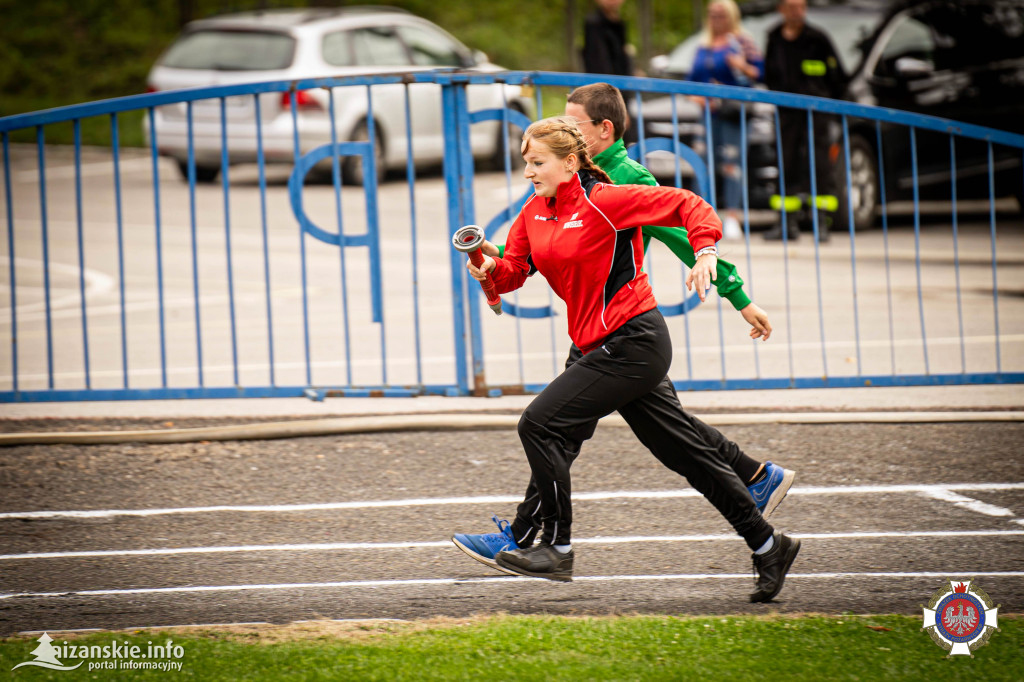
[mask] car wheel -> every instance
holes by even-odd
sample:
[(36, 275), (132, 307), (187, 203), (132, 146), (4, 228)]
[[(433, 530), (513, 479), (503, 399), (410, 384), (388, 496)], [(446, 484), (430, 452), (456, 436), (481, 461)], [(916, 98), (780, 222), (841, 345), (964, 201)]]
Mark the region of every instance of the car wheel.
[[(349, 185), (363, 185), (365, 180), (362, 157), (345, 157), (343, 169), (343, 181)], [(386, 174), (386, 169), (384, 164), (383, 145), (378, 127), (376, 125), (375, 134), (376, 142), (374, 146), (377, 183), (383, 182)], [(350, 138), (353, 142), (362, 142), (369, 140), (368, 126), (365, 120), (357, 125)]]
[[(505, 142), (507, 138), (507, 147), (511, 170), (516, 170), (525, 165), (520, 151), (522, 140), (522, 132), (518, 126), (510, 123), (507, 127), (500, 120), (496, 133), (496, 145), (491, 161), (492, 170), (505, 171)], [(524, 113), (519, 106), (509, 105), (509, 109)]]
[(862, 137), (853, 134), (850, 139), (850, 187), (849, 200), (852, 204), (855, 231), (866, 230), (874, 226), (879, 202), (878, 166), (875, 153), (871, 145)]
[[(216, 179), (220, 172), (220, 166), (208, 166), (196, 164), (195, 169), (195, 179), (197, 183), (211, 183)], [(183, 180), (188, 183), (189, 175), (188, 162), (179, 160), (177, 163), (178, 168)]]

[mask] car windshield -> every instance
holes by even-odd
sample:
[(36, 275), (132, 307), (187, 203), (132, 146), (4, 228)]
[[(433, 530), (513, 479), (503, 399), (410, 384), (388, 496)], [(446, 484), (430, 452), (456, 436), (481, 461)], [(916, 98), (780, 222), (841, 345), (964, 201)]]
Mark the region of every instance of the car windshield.
[(230, 71), (261, 71), (286, 69), (292, 64), (295, 48), (295, 40), (290, 36), (276, 32), (256, 31), (203, 30), (185, 34), (171, 46), (161, 62), (162, 66), (173, 68)]
[[(852, 8), (831, 8), (827, 10), (812, 7), (807, 9), (807, 21), (821, 29), (831, 37), (847, 74), (857, 69), (862, 59), (861, 43), (872, 31), (883, 15), (877, 12)], [(668, 70), (672, 73), (689, 73), (703, 37), (703, 33), (697, 33), (686, 39), (673, 50), (669, 56)], [(777, 13), (767, 13), (743, 18), (743, 29), (751, 35), (763, 53), (766, 45), (768, 32), (782, 20)]]

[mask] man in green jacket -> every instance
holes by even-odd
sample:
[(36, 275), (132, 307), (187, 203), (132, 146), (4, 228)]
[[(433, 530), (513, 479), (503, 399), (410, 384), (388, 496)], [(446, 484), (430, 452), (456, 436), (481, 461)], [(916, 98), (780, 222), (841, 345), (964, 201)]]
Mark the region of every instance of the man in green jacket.
[[(622, 138), (627, 124), (627, 112), (624, 100), (618, 89), (608, 83), (596, 83), (574, 89), (568, 96), (565, 114), (576, 119), (588, 143), (588, 150), (597, 165), (608, 174), (614, 184), (658, 185), (657, 181), (646, 167), (628, 157)], [(719, 258), (714, 282), (719, 295), (728, 300), (752, 328), (750, 334), (751, 338), (767, 341), (772, 331), (767, 314), (748, 297), (743, 289), (743, 282), (732, 263)], [(645, 253), (652, 238), (664, 243), (679, 259), (692, 268), (695, 262), (695, 254), (683, 229), (645, 225), (642, 229)], [(503, 257), (504, 245), (496, 246), (485, 241), (483, 252), (493, 257)], [(705, 292), (698, 287), (700, 299), (705, 301)]]
[[(576, 119), (588, 143), (588, 152), (615, 184), (657, 185), (650, 172), (640, 164), (628, 158), (622, 138), (627, 119), (625, 102), (619, 90), (605, 82), (579, 87), (569, 94), (565, 114)], [(539, 498), (532, 481), (524, 500), (519, 506), (514, 523), (492, 517), (500, 532), (487, 534), (454, 534), (453, 542), (471, 557), (499, 571), (508, 572), (498, 566), (494, 558), (501, 550), (530, 547), (533, 543), (540, 523), (533, 518)], [(770, 515), (786, 495), (796, 474), (770, 462), (759, 462), (747, 456), (728, 440), (722, 440), (720, 451), (723, 459), (746, 484), (754, 501), (764, 517)], [(742, 281), (731, 263), (719, 259), (715, 282), (719, 294), (729, 301), (752, 327), (750, 337), (768, 340), (772, 330), (764, 311), (750, 300), (742, 290)], [(695, 263), (696, 257), (683, 229), (645, 226), (643, 230), (645, 253), (651, 237), (663, 242), (690, 268)], [(485, 242), (481, 249), (491, 257), (503, 256), (504, 246)], [(698, 293), (703, 301), (706, 293), (698, 287)], [(589, 437), (584, 434), (577, 446)]]

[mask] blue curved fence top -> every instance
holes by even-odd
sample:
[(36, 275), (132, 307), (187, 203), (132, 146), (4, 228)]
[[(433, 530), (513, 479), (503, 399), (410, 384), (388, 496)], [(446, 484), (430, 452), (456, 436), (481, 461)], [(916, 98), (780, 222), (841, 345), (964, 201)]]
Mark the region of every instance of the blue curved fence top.
[[(204, 99), (342, 86), (426, 83), (447, 84), (479, 84), (502, 83), (517, 85), (576, 87), (595, 82), (595, 76), (586, 74), (547, 72), (511, 71), (486, 74), (439, 70), (382, 76), (348, 76), (202, 87), (122, 97), (0, 118), (0, 133), (81, 118)], [(853, 116), (983, 140), (1024, 149), (1024, 135), (950, 120), (933, 116), (816, 97), (744, 87), (701, 83), (679, 80), (602, 75), (598, 80), (610, 83), (621, 90), (714, 97), (805, 109), (818, 112)]]

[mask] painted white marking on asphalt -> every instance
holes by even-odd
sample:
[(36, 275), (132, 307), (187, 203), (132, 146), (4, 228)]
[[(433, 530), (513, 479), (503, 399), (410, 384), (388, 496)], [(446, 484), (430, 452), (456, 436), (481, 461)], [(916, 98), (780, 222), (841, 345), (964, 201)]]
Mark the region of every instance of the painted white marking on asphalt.
[[(314, 551), (376, 550), (436, 548), (455, 547), (450, 541), (446, 541), (358, 543), (322, 543), (163, 548), (125, 550), (102, 550), (30, 553), (0, 555), (0, 560), (18, 560), (121, 557), (284, 551), (289, 552)], [(834, 533), (790, 533), (790, 537), (801, 539), (828, 540), (846, 540), (927, 537), (939, 538), (1024, 536), (1024, 530), (973, 530), (969, 531), (890, 531)], [(673, 536), (632, 536), (580, 538), (573, 538), (573, 544), (604, 545), (608, 544), (743, 541), (740, 536), (728, 534), (696, 534)]]
[[(377, 580), (306, 583), (219, 585), (93, 590), (58, 592), (32, 592), (0, 594), (0, 600), (16, 598), (53, 598), (163, 594), (200, 593), (236, 591), (259, 591), (309, 589), (399, 587), (406, 586), (433, 586), (519, 582), (546, 579), (518, 576), (501, 576), (503, 577)], [(991, 572), (972, 570), (951, 570), (941, 572), (869, 572), (788, 574), (786, 579), (854, 579), (877, 578), (947, 578), (951, 575), (962, 575), (976, 577), (1024, 577), (1024, 571)], [(719, 574), (614, 575), (573, 577), (573, 582), (660, 581), (685, 580), (729, 580), (736, 579), (751, 580), (751, 573), (726, 573)]]
[[(0, 513), (0, 520), (23, 519), (82, 518), (106, 518), (120, 516), (144, 517), (165, 515), (232, 512), (247, 513), (274, 513), (400, 507), (454, 505), (515, 504), (521, 501), (521, 495), (439, 498), (416, 498), (389, 500), (277, 505), (225, 505), (198, 507), (135, 509), (116, 509), (10, 512)], [(909, 484), (899, 485), (832, 486), (792, 488), (788, 495), (902, 494), (938, 491), (995, 491), (1024, 490), (1024, 482), (1014, 483)], [(615, 499), (669, 499), (701, 497), (700, 493), (692, 489), (655, 491), (613, 491), (574, 494), (574, 501), (597, 501)]]
[(938, 489), (920, 493), (922, 495), (934, 499), (948, 502), (952, 502), (955, 506), (967, 509), (981, 514), (1000, 517), (1015, 516), (1014, 512), (1006, 508), (993, 505), (965, 496), (955, 493), (947, 489)]

